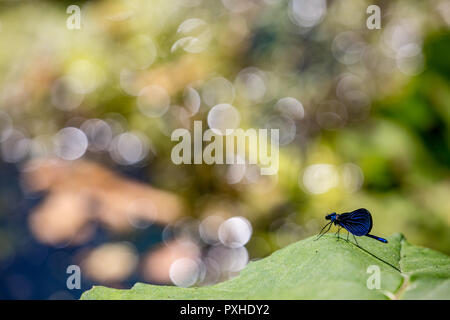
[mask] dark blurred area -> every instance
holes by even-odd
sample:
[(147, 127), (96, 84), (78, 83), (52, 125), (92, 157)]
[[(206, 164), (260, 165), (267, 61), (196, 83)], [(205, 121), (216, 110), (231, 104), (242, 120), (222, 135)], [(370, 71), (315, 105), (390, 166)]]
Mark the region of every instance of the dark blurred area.
[[(364, 207), (371, 211), (374, 221), (374, 233), (383, 237), (402, 232), (410, 242), (450, 254), (450, 2), (443, 0), (356, 1), (286, 0), (101, 0), (97, 1), (1, 1), (0, 6), (0, 234), (0, 299), (78, 299), (82, 292), (96, 284), (129, 289), (136, 281), (185, 287), (211, 285), (238, 275), (247, 263), (320, 231), (326, 214)], [(173, 164), (171, 132), (180, 127), (192, 131), (194, 120), (202, 121), (203, 128), (257, 128), (280, 129), (279, 169), (276, 175), (261, 175), (258, 164)], [(381, 29), (369, 30), (366, 24), (368, 6), (374, 4), (381, 8)], [(81, 269), (81, 289), (67, 288), (67, 267), (75, 264)], [(78, 10), (80, 14), (80, 28), (72, 27)]]

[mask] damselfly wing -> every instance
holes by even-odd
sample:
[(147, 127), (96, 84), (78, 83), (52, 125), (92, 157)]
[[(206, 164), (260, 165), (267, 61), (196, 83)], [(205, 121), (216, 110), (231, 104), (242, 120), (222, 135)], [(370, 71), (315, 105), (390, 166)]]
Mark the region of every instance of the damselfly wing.
[(337, 224), (341, 226), (351, 233), (357, 236), (364, 236), (368, 234), (371, 230), (373, 225), (372, 218), (370, 212), (366, 209), (362, 208), (354, 211), (345, 213), (338, 215), (336, 220)]

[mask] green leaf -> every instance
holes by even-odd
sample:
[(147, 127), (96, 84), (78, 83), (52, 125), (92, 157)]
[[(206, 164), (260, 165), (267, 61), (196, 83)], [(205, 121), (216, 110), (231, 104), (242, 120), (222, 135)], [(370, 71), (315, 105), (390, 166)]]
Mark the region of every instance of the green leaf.
[[(268, 257), (249, 264), (237, 277), (209, 287), (183, 288), (138, 283), (128, 291), (103, 287), (94, 287), (82, 295), (81, 299), (450, 299), (450, 258), (438, 252), (409, 244), (401, 234), (395, 234), (388, 239), (390, 243), (384, 244), (366, 237), (358, 238), (359, 247), (352, 243), (344, 240), (337, 241), (335, 236), (327, 235), (316, 241), (312, 238), (305, 239), (279, 250)], [(374, 272), (368, 272), (369, 266), (378, 266), (380, 271), (380, 289), (369, 289), (367, 284), (369, 277), (374, 277)]]

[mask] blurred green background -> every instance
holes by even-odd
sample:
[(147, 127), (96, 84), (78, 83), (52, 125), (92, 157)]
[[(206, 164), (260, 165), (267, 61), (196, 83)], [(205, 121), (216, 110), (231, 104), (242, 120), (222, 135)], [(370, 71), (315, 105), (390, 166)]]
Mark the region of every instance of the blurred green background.
[[(0, 5), (0, 132), (1, 136), (0, 253), (0, 298), (77, 298), (82, 291), (68, 293), (65, 287), (65, 267), (72, 263), (81, 265), (84, 290), (97, 282), (123, 288), (136, 281), (187, 285), (215, 283), (235, 275), (250, 260), (260, 258), (290, 243), (316, 234), (324, 223), (324, 215), (363, 207), (371, 210), (374, 221), (373, 234), (384, 237), (400, 231), (410, 242), (450, 254), (450, 6), (448, 1), (392, 1), (226, 0), (218, 1), (107, 0), (101, 1), (1, 1)], [(217, 116), (209, 111), (225, 102), (229, 112), (239, 114), (241, 128), (279, 128), (281, 140), (279, 174), (261, 177), (253, 165), (175, 165), (171, 160), (171, 132), (177, 128), (192, 128), (193, 120), (203, 120), (203, 128), (211, 127)], [(159, 209), (160, 217), (154, 219), (146, 204), (129, 230), (121, 222), (137, 192)], [(366, 7), (376, 3), (381, 9), (381, 29), (368, 30)], [(78, 5), (81, 11), (81, 29), (68, 29), (69, 5)], [(185, 258), (196, 263), (183, 265), (192, 281), (175, 272), (174, 261)], [(48, 161), (49, 167), (42, 171), (32, 164), (36, 160)], [(190, 251), (169, 240), (182, 238)], [(29, 269), (28, 256), (40, 262)], [(58, 157), (68, 168), (51, 162)], [(163, 192), (160, 199), (147, 189)], [(36, 282), (45, 273), (48, 281)], [(109, 274), (110, 265), (121, 264)], [(226, 244), (235, 239), (239, 246)]]

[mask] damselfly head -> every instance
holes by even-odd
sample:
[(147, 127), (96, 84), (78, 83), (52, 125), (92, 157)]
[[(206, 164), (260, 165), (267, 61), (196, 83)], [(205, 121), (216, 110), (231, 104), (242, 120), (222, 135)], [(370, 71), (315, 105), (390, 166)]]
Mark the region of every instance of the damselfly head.
[(330, 214), (328, 214), (325, 218), (326, 220), (330, 220), (334, 221), (336, 217), (337, 214), (334, 212)]

